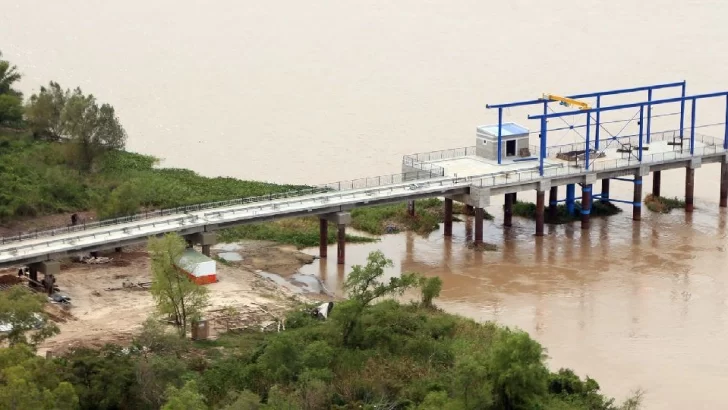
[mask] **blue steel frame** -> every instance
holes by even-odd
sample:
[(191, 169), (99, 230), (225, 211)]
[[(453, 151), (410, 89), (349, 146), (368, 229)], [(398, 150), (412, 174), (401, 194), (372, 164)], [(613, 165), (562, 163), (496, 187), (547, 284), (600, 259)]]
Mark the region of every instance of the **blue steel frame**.
[[(681, 113), (681, 124), (684, 122), (684, 105), (686, 101), (691, 101), (690, 146), (690, 155), (694, 154), (696, 107), (696, 100), (720, 97), (726, 97), (726, 120), (724, 135), (724, 141), (723, 145), (724, 149), (728, 149), (728, 91), (714, 93), (702, 94), (642, 102), (572, 111), (539, 115), (529, 115), (528, 119), (537, 119), (541, 121), (541, 134), (539, 162), (539, 171), (541, 176), (543, 176), (543, 165), (546, 154), (546, 137), (547, 135), (546, 124), (547, 119), (573, 115), (586, 115), (589, 119), (592, 113), (597, 113), (605, 111), (610, 111), (633, 108), (640, 108), (639, 151), (639, 161), (642, 161), (643, 136), (643, 126), (644, 108), (648, 106), (648, 113), (651, 106), (656, 105), (680, 102), (683, 113)], [(586, 165), (586, 170), (589, 170), (588, 154), (589, 150), (587, 149), (585, 155), (587, 156)], [(587, 131), (587, 137), (586, 146), (589, 147), (589, 135)], [(681, 138), (683, 134), (683, 126), (681, 125)], [(598, 122), (595, 126), (599, 127)]]
[[(571, 95), (567, 98), (579, 99), (590, 98), (596, 98), (596, 107), (598, 110), (601, 106), (601, 97), (606, 96), (648, 91), (648, 100), (651, 101), (653, 91), (659, 89), (681, 87), (681, 95), (684, 99), (686, 90), (686, 81), (653, 85), (581, 94)], [(503, 109), (506, 108), (543, 104), (543, 113), (547, 116), (548, 104), (552, 101), (541, 99), (536, 99), (510, 103), (500, 104), (487, 104), (486, 109), (498, 109), (498, 144), (497, 148), (498, 152), (497, 159), (498, 164), (502, 164), (502, 125)], [(595, 149), (599, 149), (600, 125), (600, 111), (596, 111)], [(684, 129), (684, 101), (681, 105), (680, 118), (680, 129)], [(545, 121), (541, 122), (541, 131), (542, 141), (546, 130)], [(651, 109), (648, 109), (648, 143), (650, 130), (649, 122), (651, 121)], [(587, 127), (587, 134), (589, 131), (589, 127)]]

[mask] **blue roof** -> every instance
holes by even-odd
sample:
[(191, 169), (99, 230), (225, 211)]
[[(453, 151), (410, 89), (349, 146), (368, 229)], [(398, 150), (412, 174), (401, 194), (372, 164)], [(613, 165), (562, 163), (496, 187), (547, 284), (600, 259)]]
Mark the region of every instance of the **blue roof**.
[[(505, 137), (506, 136), (519, 135), (528, 134), (529, 130), (517, 124), (510, 122), (506, 123), (503, 123), (501, 127), (501, 135)], [(479, 129), (489, 134), (498, 137), (498, 124), (491, 125), (481, 126), (480, 125)]]

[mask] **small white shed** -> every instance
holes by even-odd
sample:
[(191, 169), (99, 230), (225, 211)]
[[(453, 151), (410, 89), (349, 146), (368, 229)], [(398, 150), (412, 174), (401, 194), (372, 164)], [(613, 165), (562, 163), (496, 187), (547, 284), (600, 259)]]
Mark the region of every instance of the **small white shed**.
[(178, 268), (189, 276), (192, 281), (199, 285), (213, 283), (217, 281), (216, 274), (216, 261), (192, 249), (186, 249), (184, 253), (181, 255), (176, 264)]

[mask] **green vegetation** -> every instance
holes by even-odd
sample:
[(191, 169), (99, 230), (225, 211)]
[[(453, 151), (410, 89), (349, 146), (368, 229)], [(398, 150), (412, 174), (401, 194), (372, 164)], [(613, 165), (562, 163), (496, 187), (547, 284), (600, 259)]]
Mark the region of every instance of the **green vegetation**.
[(2, 52), (0, 52), (0, 126), (11, 127), (21, 127), (23, 119), (22, 93), (13, 88), (14, 84), (22, 78), (21, 74), (17, 71), (17, 67), (2, 59)]
[(25, 344), (33, 346), (45, 339), (58, 333), (59, 329), (48, 317), (43, 310), (46, 299), (43, 295), (34, 292), (26, 287), (20, 286), (15, 286), (5, 291), (0, 299), (0, 324), (9, 325), (10, 329), (0, 334), (0, 342), (6, 342), (11, 346), (18, 344)]
[[(359, 208), (352, 210), (352, 227), (368, 233), (378, 235), (406, 230), (414, 231), (422, 234), (426, 234), (438, 229), (438, 224), (444, 221), (444, 202), (437, 198), (431, 198), (415, 201), (415, 216), (410, 216), (407, 212), (407, 204), (403, 203)], [(456, 203), (453, 207), (453, 213), (462, 215), (465, 211), (462, 204)], [(485, 212), (485, 219), (492, 220), (493, 216)]]
[[(548, 223), (562, 224), (580, 220), (581, 216), (581, 201), (576, 201), (574, 207), (574, 214), (569, 214), (565, 204), (558, 204), (556, 219), (551, 221), (548, 217), (548, 205), (545, 210), (545, 218)], [(590, 215), (593, 217), (600, 217), (611, 216), (622, 212), (622, 209), (611, 203), (603, 203), (595, 199), (592, 203)], [(513, 215), (535, 220), (536, 208), (535, 203), (518, 201), (513, 204)]]
[(181, 337), (185, 337), (190, 324), (201, 316), (202, 309), (209, 303), (208, 289), (193, 282), (181, 270), (177, 268), (176, 263), (184, 252), (186, 245), (184, 239), (176, 233), (169, 233), (160, 238), (150, 237), (148, 243), (149, 254), (151, 259), (152, 283), (150, 291), (155, 301), (158, 313), (169, 317), (177, 328)]
[(646, 206), (650, 211), (660, 213), (668, 213), (674, 209), (685, 209), (685, 202), (681, 200), (676, 197), (672, 198), (668, 198), (660, 196), (656, 196), (649, 194), (645, 197), (644, 202)]
[(366, 266), (355, 266), (345, 282), (351, 299), (337, 303), (326, 321), (312, 317), (309, 305), (287, 314), (285, 331), (268, 333), (255, 332), (227, 333), (215, 340), (189, 341), (175, 332), (168, 333), (158, 321), (148, 319), (130, 347), (109, 345), (99, 350), (79, 349), (55, 360), (35, 357), (32, 348), (22, 344), (0, 349), (0, 409), (162, 409), (171, 410), (248, 409), (405, 409), (416, 410), (453, 409), (634, 410), (640, 405), (639, 393), (620, 406), (600, 393), (598, 383), (589, 377), (582, 379), (566, 368), (552, 374), (545, 365), (545, 350), (524, 332), (447, 314), (424, 303), (401, 304), (388, 298), (421, 283), (423, 298), (437, 297), (438, 283), (411, 273), (384, 281), (383, 269), (392, 263), (379, 252), (370, 253)]

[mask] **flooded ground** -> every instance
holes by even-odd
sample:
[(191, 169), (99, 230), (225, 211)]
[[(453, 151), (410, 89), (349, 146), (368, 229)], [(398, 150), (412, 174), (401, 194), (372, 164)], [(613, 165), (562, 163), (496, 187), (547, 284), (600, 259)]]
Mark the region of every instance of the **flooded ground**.
[[(368, 252), (380, 248), (396, 265), (388, 274), (395, 275), (403, 271), (416, 271), (428, 276), (437, 275), (443, 279), (443, 292), (437, 304), (447, 311), (482, 320), (492, 320), (527, 331), (547, 348), (552, 368), (568, 367), (597, 379), (606, 393), (621, 398), (636, 388), (645, 388), (647, 409), (722, 408), (727, 400), (718, 387), (728, 383), (728, 355), (724, 347), (728, 342), (727, 214), (717, 207), (717, 185), (710, 182), (719, 165), (700, 168), (699, 199), (692, 215), (679, 211), (664, 215), (644, 211), (642, 222), (631, 222), (631, 207), (623, 206), (624, 212), (608, 219), (593, 219), (591, 229), (583, 232), (579, 223), (547, 227), (547, 237), (534, 238), (535, 223), (514, 217), (514, 226), (508, 230), (502, 227), (501, 203), (489, 208), (497, 219), (485, 222), (485, 241), (498, 244), (498, 251), (479, 253), (465, 248), (467, 239), (472, 237), (472, 219), (454, 225), (452, 239), (444, 239), (442, 229), (425, 238), (411, 233), (385, 236), (379, 243), (347, 246), (347, 267), (338, 267), (334, 258), (304, 266), (301, 272), (318, 274), (330, 288), (338, 290), (351, 265), (364, 263)], [(684, 171), (663, 172), (663, 195), (680, 195)], [(627, 199), (632, 189), (631, 183), (614, 181), (612, 185), (612, 197)], [(652, 187), (645, 183), (646, 192)]]

